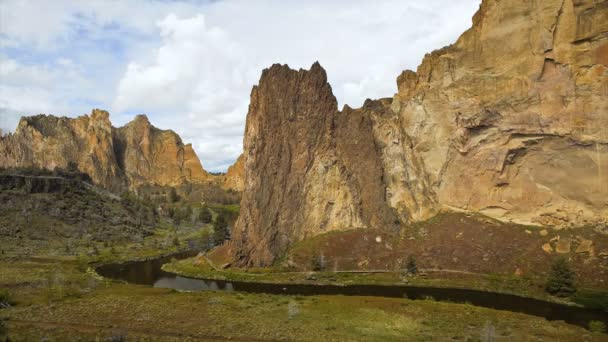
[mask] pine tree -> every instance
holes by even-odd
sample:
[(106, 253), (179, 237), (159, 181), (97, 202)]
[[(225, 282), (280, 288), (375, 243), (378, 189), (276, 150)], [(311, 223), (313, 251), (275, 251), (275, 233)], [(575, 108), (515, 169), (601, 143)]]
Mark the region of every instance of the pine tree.
[(575, 274), (570, 268), (566, 259), (562, 257), (558, 259), (553, 263), (549, 277), (546, 284), (546, 291), (554, 296), (565, 297), (570, 296), (576, 292), (575, 281)]
[(230, 235), (228, 228), (228, 224), (225, 217), (223, 215), (219, 214), (216, 219), (216, 221), (214, 225), (214, 235), (213, 233), (214, 241), (215, 245), (219, 245), (223, 243), (225, 240), (229, 239)]
[(408, 258), (406, 266), (407, 272), (412, 275), (417, 275), (418, 273), (418, 269), (415, 258), (411, 255)]
[(211, 213), (207, 207), (205, 206), (201, 208), (201, 209), (198, 216), (199, 221), (203, 223), (211, 223), (212, 221), (212, 217)]
[(179, 199), (179, 197), (175, 189), (176, 188), (171, 188), (168, 195), (168, 199), (169, 203), (174, 203), (178, 201)]

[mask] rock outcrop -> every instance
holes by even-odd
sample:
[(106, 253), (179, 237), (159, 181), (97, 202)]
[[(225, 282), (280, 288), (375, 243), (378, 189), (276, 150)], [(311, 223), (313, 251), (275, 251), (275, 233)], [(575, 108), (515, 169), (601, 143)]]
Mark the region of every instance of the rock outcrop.
[(206, 180), (210, 177), (203, 168), (190, 143), (185, 146), (178, 134), (170, 130), (161, 130), (153, 126), (145, 115), (138, 115), (134, 120), (122, 127), (114, 129), (113, 133), (114, 141), (114, 149), (121, 168), (125, 173), (130, 185), (134, 187), (145, 184), (153, 184), (167, 186), (176, 186), (188, 182), (198, 183)]
[(160, 130), (151, 125), (147, 118), (142, 115), (123, 127), (115, 128), (111, 125), (108, 112), (96, 109), (91, 114), (72, 119), (71, 118), (42, 115), (22, 118), (15, 132), (0, 138), (0, 167), (34, 167), (52, 170), (56, 167), (66, 169), (73, 163), (80, 171), (88, 174), (95, 183), (113, 191), (121, 191), (129, 188), (134, 189), (143, 184), (150, 184), (174, 186), (188, 182), (197, 183), (206, 181), (209, 176), (205, 171), (193, 150), (191, 145), (184, 145), (178, 135), (172, 131)]
[(223, 188), (233, 190), (240, 192), (244, 191), (245, 162), (244, 158), (245, 158), (244, 154), (241, 154), (235, 162), (235, 163), (228, 168), (226, 173), (223, 177), (221, 183)]
[(502, 220), (536, 225), (573, 226), (607, 223), (608, 213), (608, 66), (608, 2), (587, 0), (484, 0), (473, 20), (473, 26), (452, 45), (427, 55), (416, 72), (406, 70), (397, 78), (398, 92), (393, 98), (367, 102), (362, 108), (338, 110), (324, 71), (317, 63), (308, 71), (295, 71), (277, 64), (263, 72), (259, 84), (252, 91), (244, 141), (245, 181), (240, 217), (235, 227), (230, 248), (238, 266), (268, 266), (294, 242), (323, 232), (355, 228), (370, 228), (395, 231), (400, 223), (424, 220), (445, 209), (478, 212)]

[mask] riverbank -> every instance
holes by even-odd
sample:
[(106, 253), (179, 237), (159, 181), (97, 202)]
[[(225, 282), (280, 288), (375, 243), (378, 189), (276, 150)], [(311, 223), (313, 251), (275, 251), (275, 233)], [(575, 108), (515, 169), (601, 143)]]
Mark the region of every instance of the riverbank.
[(365, 285), (408, 286), (442, 288), (468, 289), (514, 295), (561, 304), (583, 306), (608, 312), (608, 291), (593, 289), (581, 288), (573, 298), (560, 298), (549, 295), (544, 290), (544, 284), (525, 277), (477, 274), (469, 272), (461, 272), (453, 270), (421, 270), (422, 276), (410, 276), (406, 277), (400, 272), (366, 272), (362, 271), (350, 272), (345, 271), (339, 272), (284, 272), (278, 269), (229, 269), (223, 270), (214, 265), (208, 258), (200, 256), (173, 261), (162, 266), (164, 271), (191, 278), (241, 282), (253, 282), (279, 284), (341, 285)]
[(541, 318), (515, 313), (481, 308), (466, 304), (446, 303), (424, 300), (347, 296), (287, 296), (213, 291), (185, 292), (126, 284), (97, 277), (89, 272), (79, 270), (77, 263), (50, 259), (12, 262), (0, 259), (0, 272), (20, 275), (27, 283), (15, 283), (8, 278), (2, 279), (2, 288), (9, 288), (16, 304), (8, 309), (0, 309), (0, 316), (12, 341), (28, 341), (46, 338), (50, 341), (110, 339), (124, 338), (128, 340), (170, 341), (265, 340), (298, 340), (303, 341), (324, 340), (347, 341), (449, 340), (460, 341), (482, 339), (486, 336), (516, 340), (600, 341), (605, 337), (559, 321), (547, 321)]

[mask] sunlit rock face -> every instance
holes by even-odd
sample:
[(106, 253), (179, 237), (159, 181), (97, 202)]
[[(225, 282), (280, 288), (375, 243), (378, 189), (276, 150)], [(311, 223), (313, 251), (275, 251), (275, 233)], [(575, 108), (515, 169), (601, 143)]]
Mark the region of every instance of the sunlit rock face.
[(87, 173), (95, 183), (114, 191), (121, 191), (129, 188), (134, 189), (143, 184), (178, 185), (187, 182), (197, 183), (207, 180), (208, 176), (190, 145), (184, 145), (177, 133), (156, 129), (143, 114), (122, 128), (115, 128), (111, 125), (108, 112), (96, 109), (89, 115), (85, 115), (74, 119), (49, 115), (40, 115), (22, 118), (15, 132), (0, 138), (0, 167), (36, 167), (48, 169), (66, 168), (73, 162), (80, 171)]
[(440, 207), (480, 212), (500, 219), (532, 224), (555, 225), (581, 225), (605, 220), (608, 216), (608, 14), (608, 3), (593, 1), (545, 0), (532, 1), (514, 0), (485, 0), (473, 20), (473, 27), (462, 35), (455, 44), (427, 55), (416, 73), (407, 71), (398, 78), (399, 89), (391, 107), (399, 115), (404, 132), (411, 138), (414, 154), (420, 158)]
[(245, 158), (244, 154), (241, 154), (235, 162), (234, 164), (229, 167), (226, 173), (223, 177), (221, 183), (224, 188), (242, 192), (244, 188)]
[(263, 72), (259, 84), (252, 91), (244, 142), (244, 194), (241, 204), (241, 215), (234, 230), (230, 247), (237, 264), (247, 266), (268, 266), (293, 243), (327, 231), (357, 228), (373, 228), (395, 231), (401, 222), (424, 221), (444, 209), (478, 212), (503, 220), (537, 225), (574, 226), (605, 224), (608, 217), (608, 2), (560, 0), (484, 0), (473, 20), (473, 26), (452, 45), (427, 55), (416, 72), (404, 71), (397, 79), (398, 91), (393, 98), (367, 102), (362, 108), (338, 110), (324, 71), (317, 63), (309, 70), (294, 70), (276, 64)]
[(209, 176), (202, 166), (191, 145), (184, 145), (179, 135), (170, 130), (161, 130), (151, 125), (147, 117), (139, 114), (135, 119), (126, 125), (114, 130), (114, 139), (116, 154), (130, 184), (134, 187), (145, 184), (151, 184), (175, 186), (188, 182), (198, 183), (207, 180)]

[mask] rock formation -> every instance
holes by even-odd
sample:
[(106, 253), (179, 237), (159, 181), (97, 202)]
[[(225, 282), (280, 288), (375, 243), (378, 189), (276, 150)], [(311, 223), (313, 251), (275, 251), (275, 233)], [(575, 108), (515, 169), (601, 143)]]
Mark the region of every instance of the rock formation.
[(175, 186), (188, 182), (203, 182), (210, 177), (203, 168), (190, 143), (184, 146), (180, 137), (174, 132), (170, 130), (161, 130), (153, 126), (145, 115), (138, 115), (134, 120), (122, 127), (114, 129), (113, 133), (114, 139), (114, 149), (121, 168), (125, 173), (130, 185), (134, 187), (145, 184), (151, 184)]
[(57, 167), (67, 169), (70, 163), (74, 163), (80, 171), (88, 174), (95, 183), (113, 191), (122, 191), (128, 187), (134, 189), (143, 184), (150, 184), (176, 186), (187, 182), (196, 183), (207, 181), (208, 176), (190, 145), (184, 145), (178, 135), (172, 131), (160, 130), (151, 125), (147, 118), (142, 115), (123, 127), (115, 128), (111, 126), (108, 112), (96, 109), (89, 115), (81, 116), (75, 119), (43, 115), (22, 118), (15, 133), (0, 137), (0, 167), (34, 167), (52, 170)]
[(453, 44), (427, 55), (416, 72), (406, 70), (397, 78), (398, 92), (393, 98), (367, 102), (362, 108), (338, 110), (324, 71), (317, 63), (309, 70), (292, 71), (286, 66), (275, 65), (263, 71), (259, 84), (252, 91), (244, 141), (245, 182), (240, 214), (229, 247), (238, 266), (268, 266), (292, 244), (304, 238), (332, 230), (371, 228), (395, 231), (400, 223), (428, 219), (442, 210), (474, 211), (502, 220), (536, 225), (573, 226), (607, 223), (608, 213), (608, 63), (608, 2), (587, 0), (484, 0), (473, 20), (473, 26)]
[(235, 162), (234, 164), (229, 167), (226, 173), (222, 179), (222, 187), (226, 189), (236, 190), (234, 191), (242, 192), (244, 188), (244, 174), (245, 170), (244, 167), (245, 163), (244, 158), (244, 154), (241, 154)]

